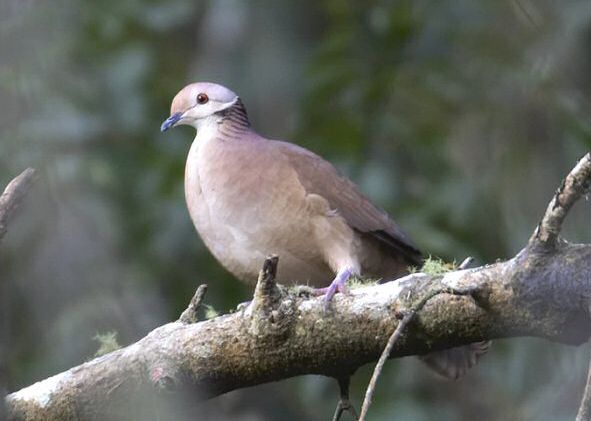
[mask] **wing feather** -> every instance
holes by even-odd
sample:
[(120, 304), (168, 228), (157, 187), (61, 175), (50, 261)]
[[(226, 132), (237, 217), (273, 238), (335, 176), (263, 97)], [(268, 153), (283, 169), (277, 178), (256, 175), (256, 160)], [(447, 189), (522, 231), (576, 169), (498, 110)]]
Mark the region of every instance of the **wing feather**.
[(422, 262), (422, 255), (420, 251), (386, 212), (373, 204), (359, 189), (356, 185), (338, 172), (334, 166), (319, 156), (310, 151), (291, 143), (279, 141), (273, 141), (286, 157), (295, 170), (301, 183), (308, 193), (318, 194), (328, 201), (332, 209), (336, 210), (347, 222), (351, 227), (360, 232), (368, 234), (378, 240), (394, 253), (401, 255), (411, 264), (420, 266)]

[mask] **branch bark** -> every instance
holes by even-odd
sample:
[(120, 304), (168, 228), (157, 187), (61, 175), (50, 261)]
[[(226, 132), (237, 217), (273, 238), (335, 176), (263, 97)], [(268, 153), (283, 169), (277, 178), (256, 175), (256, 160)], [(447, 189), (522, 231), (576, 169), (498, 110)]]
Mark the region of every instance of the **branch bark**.
[(389, 357), (394, 358), (409, 355), (422, 355), (433, 351), (495, 338), (523, 336), (535, 336), (566, 344), (578, 345), (586, 342), (591, 334), (589, 299), (591, 295), (591, 245), (573, 244), (557, 240), (561, 224), (569, 208), (588, 188), (591, 177), (591, 155), (587, 154), (571, 173), (573, 182), (566, 180), (529, 243), (518, 255), (507, 261), (472, 269), (464, 269), (440, 275), (414, 274), (392, 282), (352, 290), (349, 295), (337, 294), (327, 312), (321, 298), (308, 296), (297, 289), (287, 289), (273, 282), (273, 261), (267, 262), (259, 280), (253, 301), (245, 310), (196, 323), (173, 322), (157, 328), (135, 344), (91, 361), (11, 394), (6, 399), (11, 418), (32, 420), (109, 419), (131, 405), (135, 396), (148, 391), (157, 395), (167, 392), (193, 391), (193, 401), (206, 399), (236, 389), (305, 374), (316, 374), (345, 379), (363, 364), (377, 361), (400, 320), (399, 315), (426, 301), (393, 344)]

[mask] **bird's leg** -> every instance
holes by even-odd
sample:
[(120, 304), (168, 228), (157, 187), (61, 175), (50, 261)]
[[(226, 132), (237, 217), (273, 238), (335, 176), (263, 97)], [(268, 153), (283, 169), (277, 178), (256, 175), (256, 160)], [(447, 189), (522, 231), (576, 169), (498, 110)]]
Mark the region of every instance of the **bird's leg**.
[(336, 292), (340, 292), (346, 294), (348, 291), (346, 285), (347, 280), (353, 275), (353, 270), (347, 266), (346, 268), (340, 269), (331, 283), (328, 287), (322, 288), (316, 290), (317, 295), (321, 295), (324, 294), (324, 298), (325, 302), (331, 301)]
[(349, 393), (350, 377), (348, 376), (346, 377), (337, 379), (339, 384), (340, 393), (340, 397), (333, 417), (333, 421), (340, 421), (341, 417), (344, 412), (349, 412), (354, 419), (357, 420), (358, 416), (355, 409), (352, 405), (349, 399)]

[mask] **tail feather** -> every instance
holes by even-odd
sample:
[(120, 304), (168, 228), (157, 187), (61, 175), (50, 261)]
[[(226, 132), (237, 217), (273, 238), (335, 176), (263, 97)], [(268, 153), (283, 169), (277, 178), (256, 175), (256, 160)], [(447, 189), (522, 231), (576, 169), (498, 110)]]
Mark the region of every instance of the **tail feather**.
[(455, 380), (466, 374), (468, 370), (478, 363), (480, 357), (487, 353), (491, 345), (491, 341), (482, 341), (463, 346), (440, 351), (433, 352), (420, 357), (421, 360), (430, 368), (444, 377)]

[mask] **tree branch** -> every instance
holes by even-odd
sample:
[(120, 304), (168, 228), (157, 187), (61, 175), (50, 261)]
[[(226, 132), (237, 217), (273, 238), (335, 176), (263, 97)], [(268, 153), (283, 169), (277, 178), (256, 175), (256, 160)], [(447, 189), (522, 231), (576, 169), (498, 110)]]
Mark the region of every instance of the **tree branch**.
[(569, 344), (580, 344), (588, 340), (591, 330), (591, 321), (586, 303), (591, 295), (591, 245), (562, 245), (554, 255), (542, 258), (526, 249), (509, 261), (479, 268), (448, 273), (442, 276), (414, 274), (393, 282), (352, 290), (349, 296), (336, 295), (330, 312), (325, 312), (322, 298), (299, 297), (295, 292), (281, 288), (273, 306), (257, 314), (252, 304), (244, 311), (193, 324), (174, 322), (157, 328), (137, 343), (64, 372), (8, 396), (7, 401), (12, 419), (71, 419), (74, 412), (81, 419), (107, 419), (117, 405), (130, 405), (130, 398), (147, 389), (159, 390), (158, 379), (166, 376), (169, 390), (199, 390), (195, 400), (208, 398), (236, 389), (304, 374), (319, 374), (337, 378), (350, 373), (360, 366), (378, 359), (398, 321), (396, 315), (402, 309), (409, 308), (434, 291), (447, 287), (473, 290), (471, 297), (443, 293), (433, 297), (416, 316), (403, 337), (393, 347), (390, 357), (424, 354), (432, 351), (494, 338), (520, 336), (535, 336)]
[(477, 268), (459, 270), (441, 275), (413, 274), (393, 282), (351, 290), (349, 295), (337, 294), (327, 312), (322, 298), (306, 296), (296, 289), (287, 289), (275, 283), (276, 258), (267, 261), (256, 288), (253, 302), (244, 310), (196, 323), (173, 322), (157, 328), (135, 344), (96, 359), (11, 394), (6, 399), (11, 419), (33, 420), (108, 419), (133, 405), (137, 396), (147, 391), (154, 393), (192, 391), (192, 401), (202, 400), (236, 389), (305, 374), (317, 374), (344, 379), (364, 364), (377, 361), (400, 322), (399, 314), (416, 307), (416, 313), (388, 354), (391, 358), (416, 355), (490, 339), (521, 336), (535, 336), (558, 342), (577, 345), (586, 342), (591, 334), (589, 299), (591, 295), (591, 245), (571, 244), (556, 240), (567, 211), (589, 186), (591, 158), (588, 154), (567, 177), (527, 247), (511, 260)]

